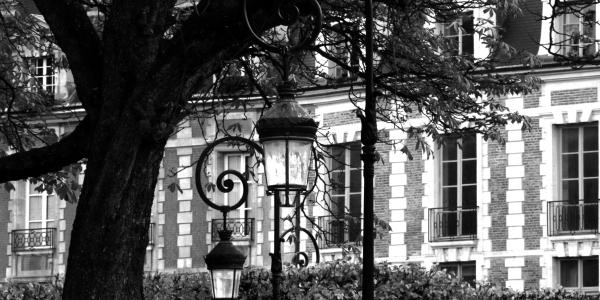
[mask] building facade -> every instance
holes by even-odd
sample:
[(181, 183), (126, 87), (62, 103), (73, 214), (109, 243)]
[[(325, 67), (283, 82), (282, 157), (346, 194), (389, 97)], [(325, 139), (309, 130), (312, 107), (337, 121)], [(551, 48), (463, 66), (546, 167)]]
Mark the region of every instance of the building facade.
[[(437, 264), (468, 280), (487, 280), (517, 289), (563, 286), (588, 292), (599, 292), (600, 251), (598, 229), (599, 170), (600, 69), (593, 67), (572, 68), (552, 58), (552, 52), (574, 57), (598, 52), (598, 44), (592, 40), (600, 30), (589, 20), (599, 20), (595, 4), (584, 8), (584, 14), (566, 11), (554, 20), (558, 32), (550, 33), (550, 20), (540, 20), (536, 14), (549, 14), (552, 6), (538, 1), (526, 1), (527, 12), (523, 16), (498, 21), (505, 29), (505, 41), (545, 58), (543, 66), (534, 71), (542, 82), (539, 90), (527, 95), (507, 95), (502, 98), (506, 106), (532, 118), (530, 130), (522, 131), (523, 124), (507, 124), (503, 132), (506, 143), (485, 140), (479, 135), (469, 135), (440, 146), (434, 145), (432, 156), (414, 150), (412, 160), (399, 148), (414, 145), (404, 132), (384, 123), (379, 124), (381, 136), (398, 144), (378, 143), (377, 149), (383, 159), (375, 167), (375, 215), (391, 225), (391, 230), (375, 240), (376, 260), (397, 263), (415, 262), (430, 267)], [(217, 242), (216, 229), (223, 225), (220, 214), (204, 205), (195, 189), (195, 163), (207, 144), (222, 136), (221, 128), (237, 128), (238, 134), (248, 136), (259, 111), (231, 112), (222, 118), (190, 119), (183, 123), (167, 144), (156, 190), (145, 270), (156, 272), (188, 272), (205, 270), (204, 257)], [(348, 249), (340, 245), (360, 240), (363, 207), (360, 150), (360, 122), (344, 88), (304, 90), (297, 100), (309, 110), (321, 126), (320, 142), (329, 153), (318, 172), (330, 172), (304, 204), (307, 217), (301, 217), (302, 226), (314, 231), (319, 227), (326, 231), (319, 235), (320, 261), (342, 258)], [(5, 270), (4, 280), (43, 280), (65, 271), (71, 229), (76, 205), (60, 200), (54, 195), (36, 191), (33, 184), (20, 180), (10, 192), (0, 190), (0, 215), (0, 247), (0, 269)], [(234, 241), (248, 254), (247, 265), (269, 266), (274, 245), (273, 222), (273, 197), (266, 195), (261, 168), (247, 151), (225, 146), (214, 150), (204, 172), (206, 179), (213, 182), (223, 170), (252, 171), (248, 203), (230, 215), (227, 226), (234, 231)], [(482, 11), (472, 11), (459, 19), (465, 30), (455, 31), (443, 24), (436, 25), (441, 34), (456, 41), (458, 55), (471, 54), (480, 57), (487, 55), (485, 48), (472, 29), (473, 19), (487, 17)], [(213, 190), (209, 195), (217, 202), (230, 203), (239, 196), (238, 192), (222, 194)], [(68, 132), (77, 118), (54, 120), (56, 133)], [(300, 238), (300, 250), (312, 253), (311, 262), (318, 260), (310, 240)], [(295, 244), (287, 241), (283, 245), (284, 261), (290, 261)], [(68, 76), (56, 76), (48, 83), (59, 87), (67, 84)], [(419, 115), (408, 121), (415, 126), (423, 121)], [(507, 68), (505, 72), (525, 72), (520, 68)], [(46, 78), (52, 73), (44, 69), (40, 75)], [(69, 114), (77, 115), (77, 108), (69, 108)], [(561, 42), (548, 47), (552, 38)], [(576, 41), (571, 34), (565, 32), (580, 33)], [(282, 217), (293, 212), (284, 209)], [(284, 229), (289, 228), (289, 222), (283, 222)]]

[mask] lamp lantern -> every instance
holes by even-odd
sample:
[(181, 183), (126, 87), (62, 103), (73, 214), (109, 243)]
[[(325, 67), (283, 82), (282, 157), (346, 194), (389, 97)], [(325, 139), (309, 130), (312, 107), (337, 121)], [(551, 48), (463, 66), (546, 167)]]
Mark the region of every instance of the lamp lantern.
[(213, 299), (237, 299), (239, 294), (239, 289), (242, 270), (246, 257), (231, 241), (231, 236), (232, 232), (229, 230), (221, 230), (219, 233), (220, 241), (205, 257), (205, 262), (210, 273), (211, 285), (211, 290)]
[(301, 192), (306, 190), (308, 183), (308, 176), (311, 159), (313, 142), (316, 138), (316, 133), (318, 125), (304, 108), (299, 105), (295, 98), (295, 94), (292, 82), (287, 81), (278, 87), (279, 99), (263, 116), (258, 122), (257, 131), (264, 150), (264, 159), (267, 188), (270, 192), (294, 191)]

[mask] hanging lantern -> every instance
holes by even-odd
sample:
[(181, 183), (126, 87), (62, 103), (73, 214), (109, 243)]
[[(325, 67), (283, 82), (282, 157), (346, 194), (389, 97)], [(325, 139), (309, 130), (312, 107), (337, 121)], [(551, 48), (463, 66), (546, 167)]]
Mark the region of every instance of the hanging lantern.
[(211, 284), (211, 288), (213, 299), (237, 299), (239, 294), (239, 288), (242, 270), (246, 257), (237, 247), (232, 244), (231, 239), (232, 232), (228, 230), (219, 231), (220, 241), (205, 257), (205, 261), (210, 274)]

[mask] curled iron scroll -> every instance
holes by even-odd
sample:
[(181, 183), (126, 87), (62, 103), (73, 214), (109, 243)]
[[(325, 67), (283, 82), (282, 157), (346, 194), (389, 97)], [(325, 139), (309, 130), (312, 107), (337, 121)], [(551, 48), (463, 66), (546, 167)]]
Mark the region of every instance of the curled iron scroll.
[(196, 188), (200, 197), (208, 206), (217, 210), (225, 214), (240, 207), (240, 206), (246, 202), (248, 194), (248, 185), (243, 174), (235, 170), (226, 170), (219, 174), (216, 181), (216, 186), (218, 190), (224, 193), (228, 193), (232, 191), (234, 187), (234, 182), (230, 179), (225, 179), (225, 176), (229, 175), (237, 177), (240, 181), (242, 188), (241, 198), (234, 205), (219, 205), (211, 201), (207, 196), (204, 190), (204, 186), (202, 180), (202, 167), (209, 158), (210, 155), (215, 147), (220, 144), (236, 142), (244, 144), (252, 148), (262, 156), (264, 152), (262, 148), (257, 143), (245, 138), (237, 136), (230, 136), (219, 139), (208, 145), (203, 151), (200, 156), (196, 167), (195, 178)]
[[(299, 230), (305, 233), (310, 239), (313, 244), (314, 250), (315, 248), (316, 259), (316, 263), (320, 263), (320, 252), (318, 244), (316, 239), (309, 230), (308, 230), (304, 228), (300, 227)], [(293, 261), (298, 261), (296, 259), (300, 257), (298, 256), (302, 256), (305, 258), (305, 262), (302, 264), (298, 264), (300, 268), (301, 267), (305, 267), (308, 263), (308, 255), (304, 252), (301, 251), (294, 254), (294, 256)], [(290, 233), (296, 229), (295, 227), (291, 227), (285, 231), (280, 235), (280, 241), (284, 241), (285, 236)], [(300, 237), (295, 237), (298, 238)]]
[[(266, 50), (277, 53), (292, 52), (303, 48), (315, 41), (320, 33), (322, 24), (322, 13), (321, 8), (317, 0), (289, 0), (281, 1), (275, 16), (280, 24), (288, 26), (294, 26), (294, 24), (300, 23), (299, 25), (312, 26), (309, 33), (305, 35), (295, 44), (281, 45), (274, 45), (266, 41), (257, 34), (252, 26), (248, 16), (247, 5), (247, 0), (243, 0), (243, 13), (245, 24), (255, 42)], [(307, 22), (313, 24), (301, 24)], [(306, 16), (306, 18), (301, 17)]]

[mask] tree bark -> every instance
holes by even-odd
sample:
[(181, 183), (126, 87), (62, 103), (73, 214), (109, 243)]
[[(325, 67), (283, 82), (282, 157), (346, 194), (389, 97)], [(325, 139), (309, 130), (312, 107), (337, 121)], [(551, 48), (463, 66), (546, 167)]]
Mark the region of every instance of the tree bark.
[[(77, 208), (77, 215), (73, 228), (68, 260), (68, 271), (65, 278), (64, 299), (143, 299), (143, 269), (145, 253), (148, 240), (148, 231), (155, 186), (157, 181), (159, 166), (163, 155), (166, 138), (159, 141), (144, 139), (139, 133), (139, 129), (134, 122), (127, 122), (119, 127), (111, 138), (110, 147), (103, 147), (107, 152), (97, 157), (90, 157), (86, 171), (86, 176)], [(95, 141), (96, 146), (101, 141)]]

